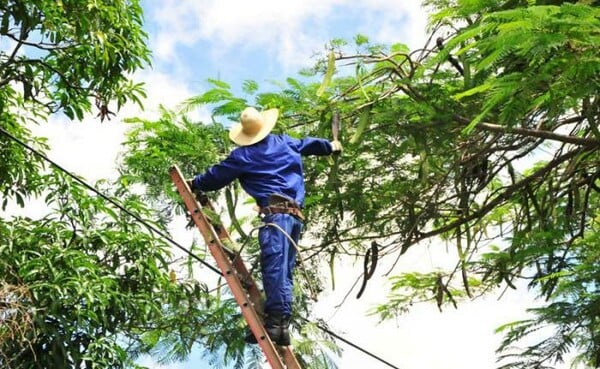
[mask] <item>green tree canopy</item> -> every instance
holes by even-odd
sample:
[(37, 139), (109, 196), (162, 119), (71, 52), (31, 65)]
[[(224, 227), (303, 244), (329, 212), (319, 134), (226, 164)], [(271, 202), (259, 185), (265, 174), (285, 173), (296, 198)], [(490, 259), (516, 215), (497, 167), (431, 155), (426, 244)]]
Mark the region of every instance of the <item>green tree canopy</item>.
[[(132, 73), (148, 64), (150, 55), (142, 25), (142, 12), (138, 1), (4, 1), (0, 6), (0, 38), (4, 47), (0, 51), (0, 192), (3, 196), (0, 221), (0, 367), (13, 369), (38, 368), (110, 368), (137, 367), (135, 360), (142, 353), (156, 354), (166, 361), (186, 356), (199, 333), (188, 328), (189, 324), (209, 330), (224, 321), (216, 317), (234, 309), (231, 305), (207, 294), (205, 286), (182, 273), (172, 279), (168, 270), (175, 267), (171, 245), (156, 234), (157, 230), (164, 232), (163, 225), (149, 221), (158, 218), (156, 212), (147, 206), (122, 182), (96, 184), (102, 192), (93, 192), (78, 178), (53, 165), (44, 156), (47, 146), (44, 138), (34, 137), (29, 129), (32, 124), (43, 124), (51, 114), (63, 114), (76, 120), (91, 112), (103, 121), (114, 115), (108, 105), (116, 104), (115, 111), (128, 101), (140, 103), (144, 93), (141, 86), (130, 79)], [(37, 218), (11, 215), (16, 206), (47, 207), (47, 215)], [(163, 336), (178, 338), (166, 347), (161, 346)]]
[[(596, 2), (468, 0), (444, 1), (426, 1), (431, 13), (430, 40), (422, 49), (410, 50), (404, 45), (372, 45), (366, 36), (357, 36), (353, 45), (335, 39), (315, 67), (277, 86), (275, 91), (262, 92), (254, 80), (244, 83), (244, 97), (235, 96), (225, 82), (215, 80), (213, 89), (186, 102), (184, 112), (203, 104), (213, 108), (213, 119), (236, 119), (244, 105), (281, 109), (282, 114), (276, 130), (296, 136), (312, 135), (330, 138), (333, 115), (340, 114), (345, 152), (338, 161), (306, 161), (308, 228), (318, 243), (305, 254), (306, 264), (319, 266), (328, 261), (335, 277), (335, 263), (340, 255), (360, 256), (377, 251), (379, 261), (395, 261), (408, 251), (431, 239), (454, 247), (455, 268), (424, 272), (388, 270), (393, 286), (388, 299), (373, 309), (383, 320), (408, 311), (415, 302), (433, 302), (442, 309), (449, 304), (457, 304), (461, 298), (473, 298), (498, 289), (526, 285), (546, 303), (532, 311), (534, 318), (501, 327), (506, 335), (499, 352), (504, 368), (542, 368), (561, 361), (568, 352), (577, 354), (576, 361), (594, 367), (600, 367), (600, 331), (598, 307), (598, 195), (600, 191), (598, 166), (600, 99), (599, 10)], [(553, 334), (514, 352), (512, 346), (544, 325), (554, 328)], [(205, 170), (215, 156), (196, 155), (196, 168), (188, 168), (189, 175)], [(230, 148), (224, 139), (214, 139), (208, 150), (222, 158)], [(143, 167), (134, 163), (139, 151), (125, 160), (131, 173), (144, 173)], [(168, 149), (171, 161), (187, 164), (192, 157), (179, 156), (174, 146)], [(151, 184), (150, 191), (166, 193), (167, 181)], [(310, 304), (305, 295), (297, 294), (306, 310)], [(153, 150), (150, 140), (144, 140), (146, 153)], [(137, 131), (131, 140), (142, 138)]]
[[(321, 60), (313, 67), (265, 92), (253, 80), (243, 83), (243, 97), (235, 96), (227, 82), (213, 80), (213, 89), (184, 103), (181, 112), (164, 111), (157, 121), (134, 120), (118, 183), (98, 183), (106, 197), (115, 198), (143, 223), (47, 163), (25, 146), (45, 152), (45, 139), (33, 137), (27, 126), (58, 112), (79, 120), (95, 106), (99, 119), (111, 118), (110, 103), (140, 102), (144, 91), (128, 77), (150, 61), (138, 1), (9, 1), (0, 6), (0, 37), (11, 45), (0, 52), (0, 187), (3, 210), (37, 200), (49, 207), (48, 215), (35, 219), (2, 214), (0, 226), (0, 318), (0, 365), (12, 368), (135, 366), (136, 355), (153, 352), (167, 361), (184, 358), (196, 343), (203, 346), (214, 365), (232, 362), (239, 367), (260, 353), (243, 345), (244, 323), (231, 299), (194, 280), (194, 269), (178, 262), (160, 232), (180, 205), (166, 171), (175, 162), (189, 175), (202, 171), (231, 150), (224, 127), (247, 105), (279, 108), (282, 114), (276, 130), (295, 136), (312, 135), (330, 138), (333, 116), (341, 118), (344, 155), (330, 162), (326, 158), (306, 162), (308, 227), (317, 243), (302, 254), (305, 271), (297, 284), (296, 347), (306, 368), (332, 367), (327, 351), (336, 349), (329, 337), (301, 319), (312, 308), (307, 286), (317, 289), (325, 278), (317, 273), (328, 262), (333, 284), (337, 264), (342, 256), (363, 258), (367, 252), (390, 264), (431, 239), (452, 247), (455, 268), (423, 272), (388, 270), (393, 286), (388, 299), (372, 310), (384, 320), (406, 312), (417, 302), (431, 302), (444, 307), (502, 288), (526, 285), (544, 302), (527, 321), (507, 322), (499, 355), (505, 368), (544, 368), (575, 352), (577, 363), (600, 368), (598, 197), (600, 190), (598, 164), (600, 100), (599, 11), (597, 1), (426, 0), (431, 12), (431, 39), (422, 49), (410, 50), (404, 44), (373, 45), (366, 36), (357, 36), (353, 44), (333, 39)], [(192, 121), (186, 114), (200, 105), (213, 108), (213, 124)], [(225, 192), (231, 215), (239, 200), (235, 184)], [(237, 226), (248, 255), (257, 248)], [(515, 351), (519, 339), (534, 335), (537, 341)], [(539, 327), (554, 328), (552, 336), (539, 337)], [(144, 195), (136, 195), (129, 185), (143, 183)], [(175, 281), (168, 272), (176, 267)]]

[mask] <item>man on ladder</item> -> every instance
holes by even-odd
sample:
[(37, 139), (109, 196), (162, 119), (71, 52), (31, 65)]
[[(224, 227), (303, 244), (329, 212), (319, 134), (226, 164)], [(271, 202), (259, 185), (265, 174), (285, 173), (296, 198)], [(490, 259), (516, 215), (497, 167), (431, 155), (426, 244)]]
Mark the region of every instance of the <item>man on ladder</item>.
[[(260, 112), (252, 107), (248, 107), (241, 113), (240, 122), (231, 127), (229, 137), (238, 146), (221, 162), (211, 167), (204, 173), (196, 176), (188, 182), (192, 191), (211, 191), (221, 189), (237, 178), (245, 191), (254, 198), (259, 208), (259, 212), (265, 225), (259, 230), (259, 242), (261, 249), (261, 269), (263, 286), (266, 297), (264, 308), (265, 316), (265, 330), (273, 342), (282, 346), (290, 345), (289, 327), (292, 304), (293, 271), (296, 260), (296, 247), (304, 221), (302, 210), (305, 195), (302, 156), (313, 155), (329, 155), (343, 151), (340, 142), (311, 137), (297, 139), (284, 135), (271, 134), (279, 113), (276, 108)], [(250, 331), (245, 342), (257, 344), (257, 340)]]

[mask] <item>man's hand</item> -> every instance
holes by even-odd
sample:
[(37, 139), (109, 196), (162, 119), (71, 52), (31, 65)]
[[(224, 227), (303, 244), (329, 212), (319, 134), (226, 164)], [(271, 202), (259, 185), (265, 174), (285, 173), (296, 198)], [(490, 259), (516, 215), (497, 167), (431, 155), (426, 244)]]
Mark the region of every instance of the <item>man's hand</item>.
[(338, 154), (342, 152), (343, 150), (343, 148), (341, 142), (337, 140), (332, 140), (334, 141), (330, 141), (331, 147), (332, 147), (332, 151), (334, 154)]
[(193, 183), (193, 178), (191, 179), (186, 179), (185, 181), (191, 191), (194, 192)]
[(197, 200), (203, 205), (207, 203), (208, 199), (208, 197), (205, 192), (204, 192), (198, 188), (193, 187), (193, 178), (191, 179), (186, 179), (185, 181), (193, 194), (195, 195), (196, 200)]

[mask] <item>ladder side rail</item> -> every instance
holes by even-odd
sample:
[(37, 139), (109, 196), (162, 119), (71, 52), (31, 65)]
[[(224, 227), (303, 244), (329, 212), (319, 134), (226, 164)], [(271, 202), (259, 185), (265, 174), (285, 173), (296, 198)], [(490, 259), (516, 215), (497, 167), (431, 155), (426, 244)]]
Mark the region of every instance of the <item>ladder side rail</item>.
[(246, 293), (231, 264), (225, 253), (219, 238), (215, 231), (204, 214), (201, 210), (196, 200), (177, 167), (172, 167), (170, 170), (171, 177), (188, 210), (191, 215), (194, 222), (206, 241), (210, 250), (225, 278), (241, 310), (243, 315), (251, 330), (255, 336), (263, 339), (258, 339), (258, 343), (272, 368), (273, 369), (283, 369), (285, 368), (275, 347), (265, 330), (257, 313), (248, 299)]
[[(256, 311), (261, 317), (264, 316), (261, 293), (241, 257), (236, 252), (226, 252), (232, 262), (235, 269), (243, 278), (244, 282), (248, 282), (248, 293)], [(302, 369), (294, 354), (291, 346), (282, 346), (277, 348), (283, 356), (283, 360), (288, 369)], [(221, 225), (217, 227), (213, 226), (213, 227), (220, 240), (225, 240), (230, 244), (234, 243), (229, 233), (225, 227)], [(206, 201), (201, 203), (201, 205), (214, 211), (214, 208), (209, 200), (207, 198)]]
[[(248, 270), (240, 255), (235, 252), (232, 252), (226, 249), (227, 250), (226, 254), (227, 254), (235, 269), (243, 278), (242, 283), (246, 288), (251, 300), (260, 316), (263, 316), (262, 301), (262, 295), (260, 289)], [(226, 228), (221, 225), (215, 226), (213, 223), (213, 227), (220, 240), (224, 240), (233, 245), (234, 242)], [(208, 198), (206, 201), (201, 202), (202, 207), (211, 209), (213, 211), (215, 210)]]
[(283, 346), (285, 347), (281, 347), (281, 351), (283, 358), (284, 363), (286, 364), (288, 369), (302, 369), (292, 349), (292, 346)]
[[(244, 278), (244, 282), (248, 282), (248, 293), (256, 311), (261, 317), (264, 316), (261, 293), (241, 257), (236, 252), (226, 252), (232, 262), (234, 267), (238, 273), (240, 275)], [(282, 346), (278, 348), (288, 369), (302, 369), (294, 354), (291, 346)], [(221, 225), (217, 227), (213, 226), (213, 227), (220, 240), (225, 240), (232, 244), (234, 243), (229, 233), (225, 227)], [(214, 208), (207, 198), (206, 201), (201, 203), (201, 205), (214, 211)]]

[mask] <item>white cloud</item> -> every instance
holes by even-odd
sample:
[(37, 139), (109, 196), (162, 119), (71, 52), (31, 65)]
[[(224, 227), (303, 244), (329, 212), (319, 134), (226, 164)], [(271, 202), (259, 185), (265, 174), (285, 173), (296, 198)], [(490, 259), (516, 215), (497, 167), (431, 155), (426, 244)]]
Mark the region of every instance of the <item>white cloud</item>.
[(293, 31), (297, 31), (299, 23), (309, 17), (324, 17), (331, 9), (332, 2), (313, 0), (297, 2), (265, 1), (242, 2), (231, 0), (224, 1), (211, 1), (199, 8), (199, 13), (201, 25), (201, 33), (203, 37), (219, 40), (229, 44), (237, 44), (245, 42), (254, 42), (263, 43), (276, 37), (281, 32), (288, 28)]
[[(434, 304), (415, 304), (408, 313), (379, 325), (376, 316), (364, 316), (375, 304), (385, 302), (390, 284), (384, 276), (391, 266), (390, 259), (380, 262), (361, 299), (356, 299), (356, 287), (338, 310), (337, 307), (362, 271), (362, 265), (345, 265), (336, 268), (336, 291), (327, 290), (321, 294), (321, 298), (315, 307), (313, 319), (322, 318), (326, 320), (331, 330), (353, 343), (397, 367), (404, 369), (428, 368), (433, 369), (449, 369), (456, 368), (469, 369), (492, 368), (496, 366), (496, 350), (503, 336), (494, 332), (500, 325), (513, 321), (526, 318), (525, 308), (532, 306), (535, 302), (525, 289), (506, 291), (501, 301), (497, 300), (501, 292), (471, 301), (460, 301), (457, 309), (446, 305), (441, 313)], [(401, 259), (395, 270), (406, 272), (433, 268), (435, 260), (452, 259), (443, 251), (445, 246), (438, 244), (430, 250), (417, 246), (410, 249)], [(341, 342), (344, 351), (339, 363), (341, 368), (390, 369), (387, 365)]]
[[(116, 116), (103, 122), (93, 113), (89, 115), (81, 122), (69, 121), (64, 117), (56, 116), (52, 117), (48, 123), (37, 125), (31, 127), (34, 134), (48, 138), (51, 148), (48, 156), (60, 165), (92, 182), (102, 178), (114, 178), (116, 174), (117, 158), (122, 149), (121, 145), (125, 138), (125, 133), (132, 126), (122, 121), (126, 118), (137, 117), (148, 119), (155, 119), (159, 117), (158, 105), (162, 104), (165, 108), (173, 109), (184, 100), (193, 95), (184, 82), (176, 80), (169, 75), (149, 70), (141, 72), (135, 79), (146, 82), (147, 97), (144, 101), (145, 110), (132, 103), (125, 105)], [(209, 114), (203, 110), (191, 115), (198, 119), (206, 118)]]
[(398, 1), (376, 0), (361, 0), (359, 1), (349, 1), (347, 5), (350, 8), (359, 8), (364, 20), (361, 22), (360, 31), (371, 38), (375, 41), (390, 44), (398, 42), (406, 43), (410, 48), (418, 48), (423, 46), (426, 39), (425, 34), (427, 19), (427, 15), (419, 1)]
[[(147, 118), (157, 118), (159, 114), (158, 108), (159, 104), (169, 109), (175, 109), (185, 100), (197, 94), (197, 92), (190, 90), (189, 85), (187, 80), (179, 79), (171, 73), (164, 71), (146, 70), (139, 73), (138, 80), (142, 81), (146, 84), (147, 97), (144, 103), (144, 110), (137, 109), (127, 110), (123, 110), (123, 116), (139, 116)], [(210, 115), (209, 111), (205, 109), (190, 113), (191, 117), (205, 122), (209, 120)]]
[[(358, 32), (369, 36), (373, 41), (386, 43), (403, 42), (413, 47), (423, 46), (426, 14), (421, 8), (418, 1), (321, 0), (283, 1), (268, 0), (247, 2), (232, 0), (175, 1), (169, 0), (151, 11), (148, 17), (158, 24), (153, 47), (156, 59), (178, 61), (176, 50), (177, 46), (195, 47), (210, 44), (210, 49), (205, 51), (216, 60), (249, 50), (263, 50), (267, 57), (271, 57), (287, 71), (294, 71), (298, 68), (310, 64), (310, 56), (316, 51), (322, 51), (325, 44), (332, 38), (342, 37), (330, 28), (334, 19), (347, 18), (344, 29), (351, 32), (350, 37)], [(243, 63), (242, 59), (234, 62)]]

